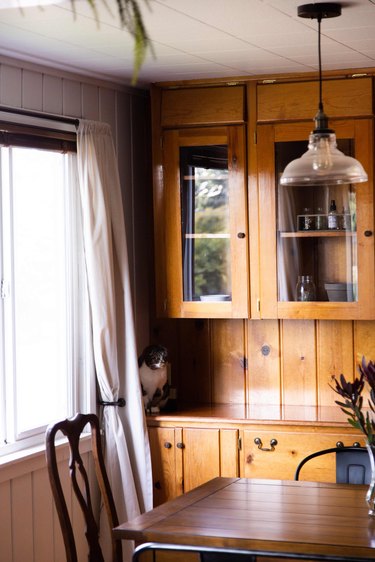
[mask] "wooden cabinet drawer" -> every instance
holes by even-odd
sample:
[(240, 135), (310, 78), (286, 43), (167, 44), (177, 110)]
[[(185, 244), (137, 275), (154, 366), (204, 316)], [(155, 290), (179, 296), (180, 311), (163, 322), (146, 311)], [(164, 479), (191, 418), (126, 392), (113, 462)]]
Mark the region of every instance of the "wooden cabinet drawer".
[[(337, 442), (341, 441), (346, 446), (353, 445), (354, 441), (364, 445), (363, 437), (357, 434), (321, 433), (296, 432), (290, 431), (281, 432), (273, 431), (259, 431), (245, 430), (243, 440), (244, 460), (243, 477), (257, 478), (293, 479), (298, 464), (303, 458), (312, 453), (319, 450), (336, 446)], [(306, 465), (301, 473), (300, 479), (314, 481), (335, 482), (335, 454), (315, 458)], [(260, 447), (253, 441), (258, 438), (262, 441)], [(276, 440), (277, 444), (273, 446), (271, 444), (272, 440)]]

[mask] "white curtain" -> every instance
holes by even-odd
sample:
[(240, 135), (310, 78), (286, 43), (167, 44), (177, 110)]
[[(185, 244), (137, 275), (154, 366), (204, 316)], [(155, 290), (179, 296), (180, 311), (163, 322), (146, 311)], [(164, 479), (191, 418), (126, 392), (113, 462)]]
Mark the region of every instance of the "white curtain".
[[(98, 384), (102, 400), (114, 403), (121, 396), (126, 400), (126, 407), (104, 406), (105, 449), (106, 464), (120, 522), (128, 520), (152, 508), (152, 480), (149, 444), (139, 380), (126, 242), (123, 209), (117, 163), (110, 127), (106, 124), (81, 120), (78, 131), (77, 144), (78, 167), (82, 209), (85, 254), (92, 321), (93, 350)], [(134, 545), (123, 542), (124, 560), (129, 560)], [(108, 531), (102, 526), (105, 551), (109, 545)]]

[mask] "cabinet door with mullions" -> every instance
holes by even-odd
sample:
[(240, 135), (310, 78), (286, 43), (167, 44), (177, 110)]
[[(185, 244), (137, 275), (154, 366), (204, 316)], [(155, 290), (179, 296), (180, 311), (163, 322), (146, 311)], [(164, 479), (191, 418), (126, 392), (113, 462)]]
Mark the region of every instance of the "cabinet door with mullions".
[(258, 168), (260, 207), (260, 241), (261, 317), (269, 318), (373, 319), (375, 314), (374, 278), (373, 203), (372, 149), (373, 145), (371, 120), (363, 119), (332, 122), (331, 126), (336, 130), (338, 147), (342, 151), (359, 159), (368, 173), (369, 181), (363, 184), (352, 185), (294, 186), (282, 186), (278, 181), (286, 164), (306, 151), (310, 124), (304, 122), (258, 126)]
[(247, 211), (245, 173), (245, 134), (243, 126), (226, 126), (217, 128), (169, 130), (164, 132), (163, 153), (165, 218), (166, 274), (166, 315), (172, 317), (224, 318), (248, 316), (248, 268)]

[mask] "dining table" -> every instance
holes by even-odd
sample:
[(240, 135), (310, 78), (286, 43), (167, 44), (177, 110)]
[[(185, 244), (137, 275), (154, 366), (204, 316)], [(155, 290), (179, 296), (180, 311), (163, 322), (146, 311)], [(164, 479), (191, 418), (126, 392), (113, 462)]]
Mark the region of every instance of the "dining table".
[(310, 555), (327, 560), (333, 560), (338, 557), (344, 560), (375, 560), (375, 518), (369, 515), (366, 500), (367, 486), (303, 481), (218, 477), (192, 490), (132, 519), (121, 524), (112, 531), (116, 539), (133, 540), (138, 544), (148, 542), (210, 547), (222, 547), (261, 552), (271, 555), (282, 553), (305, 556)]

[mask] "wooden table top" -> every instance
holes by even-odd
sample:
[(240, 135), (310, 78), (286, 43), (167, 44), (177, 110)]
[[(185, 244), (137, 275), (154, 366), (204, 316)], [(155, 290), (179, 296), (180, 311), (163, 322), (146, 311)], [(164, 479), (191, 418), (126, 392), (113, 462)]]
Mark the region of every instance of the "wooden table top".
[(322, 554), (334, 556), (375, 559), (375, 518), (369, 516), (365, 499), (367, 486), (312, 482), (230, 478), (219, 477), (132, 520), (121, 525), (114, 530), (116, 538), (134, 540), (141, 543), (150, 541), (177, 544), (255, 549), (272, 552), (286, 552), (304, 554)]

